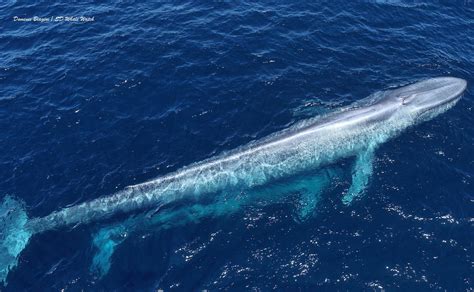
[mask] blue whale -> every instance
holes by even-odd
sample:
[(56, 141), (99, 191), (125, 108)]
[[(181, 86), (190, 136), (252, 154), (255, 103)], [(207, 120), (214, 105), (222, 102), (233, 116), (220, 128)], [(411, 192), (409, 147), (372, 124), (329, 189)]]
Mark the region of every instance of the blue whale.
[[(456, 104), (467, 87), (466, 80), (452, 77), (439, 77), (424, 80), (402, 87), (377, 93), (352, 105), (318, 117), (300, 122), (290, 128), (216, 157), (193, 164), (174, 172), (147, 182), (130, 186), (114, 194), (59, 210), (40, 218), (28, 218), (22, 202), (10, 196), (5, 197), (0, 207), (0, 281), (5, 282), (9, 271), (17, 265), (19, 255), (34, 234), (67, 226), (103, 221), (119, 214), (148, 214), (140, 216), (132, 216), (124, 221), (102, 229), (95, 234), (93, 242), (99, 251), (94, 258), (93, 269), (102, 274), (106, 273), (110, 265), (109, 259), (115, 247), (124, 239), (117, 235), (126, 230), (138, 228), (142, 223), (164, 225), (183, 220), (183, 215), (198, 217), (229, 214), (256, 197), (271, 200), (280, 193), (299, 192), (302, 200), (301, 218), (305, 218), (314, 209), (317, 196), (330, 182), (336, 174), (323, 170), (314, 175), (304, 175), (292, 181), (285, 181), (285, 179), (312, 172), (344, 158), (355, 157), (352, 173), (352, 183), (342, 199), (345, 204), (350, 204), (353, 199), (363, 194), (372, 173), (374, 153), (377, 146), (398, 135), (405, 129), (438, 116)], [(170, 209), (166, 207), (180, 200), (191, 200), (192, 204)], [(218, 198), (207, 204), (198, 203), (213, 197)]]

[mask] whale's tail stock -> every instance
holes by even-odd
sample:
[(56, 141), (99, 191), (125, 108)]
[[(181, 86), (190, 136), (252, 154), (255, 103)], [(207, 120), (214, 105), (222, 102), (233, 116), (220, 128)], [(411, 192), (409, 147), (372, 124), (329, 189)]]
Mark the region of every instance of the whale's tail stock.
[(5, 196), (0, 204), (0, 283), (6, 284), (6, 279), (9, 271), (17, 265), (19, 255), (26, 246), (33, 232), (27, 228), (28, 217), (24, 207), (24, 203), (22, 201), (18, 200), (11, 196)]

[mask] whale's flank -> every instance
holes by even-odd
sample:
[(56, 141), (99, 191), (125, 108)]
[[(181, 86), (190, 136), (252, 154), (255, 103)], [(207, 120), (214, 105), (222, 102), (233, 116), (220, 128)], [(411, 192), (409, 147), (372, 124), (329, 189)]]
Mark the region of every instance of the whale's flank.
[[(199, 199), (204, 196), (221, 192), (236, 193), (242, 190), (256, 189), (273, 182), (313, 170), (343, 158), (357, 156), (353, 171), (353, 183), (344, 199), (344, 203), (349, 203), (364, 192), (372, 173), (374, 152), (378, 145), (397, 135), (406, 128), (435, 117), (450, 108), (459, 100), (467, 85), (465, 80), (451, 77), (441, 77), (424, 80), (407, 86), (384, 92), (363, 106), (358, 103), (352, 106), (311, 121), (303, 123), (259, 141), (190, 166), (151, 181), (128, 187), (110, 196), (100, 198), (54, 212), (42, 218), (28, 219), (21, 203), (7, 196), (0, 207), (1, 242), (0, 247), (0, 281), (5, 280), (9, 270), (16, 265), (18, 256), (32, 235), (49, 230), (69, 225), (84, 224), (108, 218), (119, 213), (127, 213), (146, 210), (184, 198)], [(308, 179), (311, 185), (316, 185), (321, 189), (332, 176), (325, 176), (317, 179)], [(199, 211), (203, 213), (227, 210), (208, 206)], [(110, 255), (110, 250), (97, 259), (98, 264)], [(102, 233), (99, 242), (107, 237)], [(310, 210), (316, 204), (308, 204)], [(307, 216), (307, 209), (301, 217)]]

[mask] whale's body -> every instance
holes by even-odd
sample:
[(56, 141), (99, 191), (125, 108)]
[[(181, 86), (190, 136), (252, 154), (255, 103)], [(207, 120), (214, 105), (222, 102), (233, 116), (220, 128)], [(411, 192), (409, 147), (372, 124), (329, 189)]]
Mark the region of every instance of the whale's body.
[[(428, 120), (452, 107), (459, 99), (466, 87), (466, 82), (461, 79), (449, 77), (429, 79), (373, 96), (364, 103), (360, 103), (318, 118), (300, 123), (288, 129), (248, 145), (187, 167), (145, 183), (130, 186), (112, 195), (60, 210), (42, 218), (24, 219), (22, 229), (24, 240), (15, 240), (17, 247), (0, 251), (0, 267), (7, 265), (4, 272), (5, 276), (12, 265), (16, 263), (16, 257), (26, 244), (31, 235), (63, 226), (88, 223), (108, 218), (119, 213), (129, 213), (164, 206), (177, 200), (189, 198), (198, 200), (203, 196), (226, 192), (230, 193), (255, 188), (333, 163), (340, 159), (353, 156), (357, 157), (354, 167), (353, 182), (344, 199), (346, 203), (362, 192), (372, 171), (371, 165), (374, 149), (379, 145), (409, 127), (422, 121)], [(10, 244), (7, 236), (3, 235), (4, 246)]]

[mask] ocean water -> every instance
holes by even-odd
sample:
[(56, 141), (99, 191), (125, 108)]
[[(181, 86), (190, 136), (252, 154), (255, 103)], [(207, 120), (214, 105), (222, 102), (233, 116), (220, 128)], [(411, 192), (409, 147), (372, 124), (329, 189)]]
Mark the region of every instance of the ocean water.
[[(292, 195), (274, 204), (249, 204), (232, 213), (201, 218), (135, 233), (121, 232), (108, 270), (102, 274), (91, 267), (97, 247), (92, 238), (106, 223), (71, 226), (32, 236), (8, 275), (5, 291), (52, 291), (137, 290), (144, 291), (257, 290), (433, 290), (468, 291), (474, 288), (474, 96), (470, 88), (474, 81), (474, 3), (470, 1), (389, 1), (293, 3), (278, 2), (185, 2), (85, 1), (81, 2), (7, 1), (0, 3), (0, 198), (12, 197), (21, 202), (30, 218), (43, 216), (60, 209), (112, 194), (131, 184), (143, 182), (281, 130), (297, 122), (344, 106), (379, 91), (438, 76), (453, 76), (467, 79), (469, 87), (462, 100), (445, 115), (410, 129), (377, 149), (373, 175), (365, 195), (348, 206), (340, 201), (350, 184), (350, 178), (323, 192), (315, 212), (307, 220), (297, 220), (298, 198)], [(353, 159), (336, 162), (349, 174)], [(36, 16), (50, 21), (21, 21)], [(88, 16), (84, 19), (55, 18)]]

